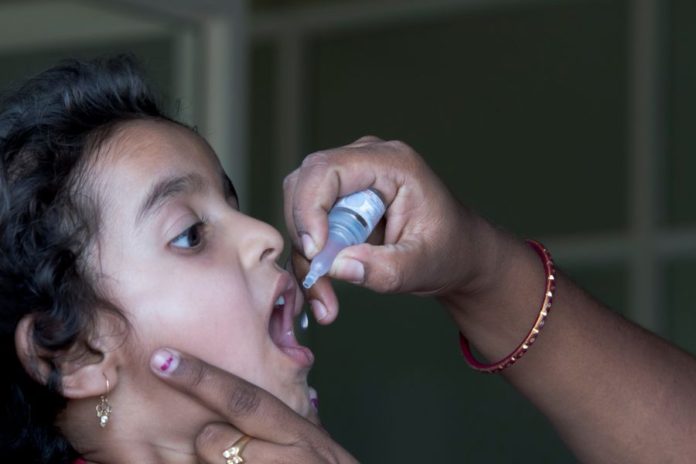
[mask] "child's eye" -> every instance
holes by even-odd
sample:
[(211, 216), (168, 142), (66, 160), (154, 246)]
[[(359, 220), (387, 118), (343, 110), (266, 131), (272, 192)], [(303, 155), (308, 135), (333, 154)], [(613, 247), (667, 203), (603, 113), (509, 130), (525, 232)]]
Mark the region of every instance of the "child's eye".
[(197, 248), (201, 243), (202, 239), (204, 222), (200, 221), (188, 228), (169, 243), (176, 248), (188, 249)]

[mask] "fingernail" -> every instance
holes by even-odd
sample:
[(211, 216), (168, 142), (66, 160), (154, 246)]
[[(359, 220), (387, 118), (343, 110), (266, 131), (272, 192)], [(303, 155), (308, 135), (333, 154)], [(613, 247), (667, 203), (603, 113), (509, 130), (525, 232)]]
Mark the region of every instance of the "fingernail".
[(318, 300), (311, 300), (310, 305), (314, 314), (316, 321), (320, 321), (326, 318), (328, 314), (328, 310), (322, 302)]
[(332, 273), (340, 278), (356, 284), (360, 284), (364, 282), (365, 270), (363, 264), (355, 259), (347, 258), (339, 258), (334, 261), (333, 266)]
[(180, 355), (176, 352), (172, 350), (163, 348), (155, 351), (151, 358), (150, 365), (152, 370), (156, 373), (162, 375), (169, 375), (175, 371), (179, 364), (180, 360)]
[(319, 404), (318, 395), (317, 391), (313, 388), (309, 386), (309, 397), (311, 405), (314, 407), (315, 411), (317, 411), (318, 413), (319, 408)]
[(306, 233), (302, 233), (301, 238), (304, 253), (307, 258), (311, 259), (317, 252), (316, 245), (314, 241), (310, 235)]

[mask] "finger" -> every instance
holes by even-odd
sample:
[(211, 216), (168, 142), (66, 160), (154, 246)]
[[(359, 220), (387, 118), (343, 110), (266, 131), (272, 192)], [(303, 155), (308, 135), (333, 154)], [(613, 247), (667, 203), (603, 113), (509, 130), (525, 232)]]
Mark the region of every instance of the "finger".
[(324, 276), (317, 281), (308, 292), (309, 294), (307, 297), (313, 313), (317, 322), (323, 325), (328, 325), (335, 321), (338, 315), (339, 309), (338, 299), (333, 288), (331, 281), (328, 277)]
[(153, 353), (150, 364), (152, 369), (161, 379), (180, 391), (198, 400), (212, 410), (218, 412), (224, 419), (249, 435), (279, 444), (290, 444), (317, 433), (316, 427), (268, 392), (230, 373), (208, 364), (196, 358), (169, 348), (162, 348)]
[(332, 277), (366, 287), (378, 292), (387, 293), (401, 292), (405, 287), (414, 292), (418, 292), (418, 282), (405, 270), (418, 268), (405, 260), (416, 262), (424, 259), (420, 244), (410, 241), (402, 241), (397, 244), (388, 244), (381, 246), (375, 246), (368, 244), (363, 244), (347, 248), (341, 251), (334, 261), (329, 273)]
[[(323, 325), (327, 325), (333, 322), (337, 318), (339, 307), (338, 299), (329, 278), (322, 277), (308, 290), (305, 289), (305, 297), (312, 310), (316, 321)], [(309, 269), (310, 262), (297, 250), (293, 250), (291, 257), (292, 267), (292, 271), (300, 284), (304, 279)]]
[(399, 186), (404, 182), (397, 170), (389, 167), (399, 165), (404, 158), (387, 142), (378, 146), (373, 144), (363, 147), (344, 147), (315, 153), (306, 157), (294, 180), (294, 187), (286, 198), (286, 220), (291, 223), (299, 241), (303, 243), (302, 249), (306, 257), (311, 258), (324, 246), (327, 234), (327, 213), (339, 197), (372, 187), (381, 193), (387, 204), (391, 203)]
[(384, 140), (378, 137), (370, 135), (366, 135), (361, 137), (355, 141), (348, 145), (353, 147), (360, 146), (368, 145), (370, 144), (384, 142)]
[[(238, 444), (245, 435), (237, 429), (228, 424), (215, 422), (205, 425), (195, 439), (195, 450), (197, 458), (202, 462), (208, 464), (221, 464), (230, 458), (224, 455), (225, 451), (229, 450), (231, 456), (235, 454), (230, 448)], [(272, 462), (270, 456), (284, 456), (286, 446), (270, 443), (255, 437), (251, 437), (236, 454), (244, 459), (244, 462)]]
[(324, 447), (314, 447), (310, 444), (300, 442), (290, 445), (281, 445), (269, 442), (243, 433), (227, 424), (219, 423), (212, 423), (206, 425), (197, 436), (195, 449), (199, 462), (207, 464), (221, 464), (225, 462), (246, 462), (258, 464), (269, 463), (301, 464), (326, 464), (330, 462), (353, 464), (358, 463), (352, 456), (339, 447), (329, 450)]
[(287, 231), (292, 243), (293, 247), (299, 250), (303, 250), (303, 246), (293, 220), (292, 211), (292, 198), (293, 198), (299, 175), (299, 167), (286, 176), (283, 182), (283, 186), (284, 208), (283, 212)]

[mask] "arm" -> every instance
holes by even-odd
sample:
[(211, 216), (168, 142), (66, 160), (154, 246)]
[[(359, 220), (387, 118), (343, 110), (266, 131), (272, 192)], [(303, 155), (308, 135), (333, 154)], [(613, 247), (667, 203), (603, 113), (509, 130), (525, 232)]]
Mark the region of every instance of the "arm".
[[(326, 240), (326, 213), (337, 197), (370, 187), (380, 190), (388, 204), (384, 236), (377, 246), (366, 244), (342, 250), (329, 272), (332, 277), (357, 283), (381, 292), (406, 292), (436, 296), (446, 307), (460, 330), (488, 360), (496, 361), (510, 353), (527, 334), (540, 309), (545, 284), (542, 263), (534, 251), (523, 242), (499, 230), (456, 202), (419, 156), (404, 144), (367, 137), (347, 146), (310, 155), (285, 181), (286, 219), (295, 244), (310, 259)], [(696, 360), (667, 342), (625, 320), (595, 301), (559, 272), (553, 309), (539, 338), (525, 357), (502, 373), (547, 416), (579, 459), (588, 462), (694, 462), (696, 453)], [(327, 315), (319, 321), (327, 324), (337, 316), (338, 306), (328, 279), (320, 280), (310, 292), (309, 299), (321, 301)], [(303, 275), (306, 259), (295, 259), (298, 275)]]
[[(546, 415), (575, 454), (582, 462), (693, 462), (696, 457), (696, 359), (609, 310), (575, 285), (563, 273), (558, 273), (556, 295), (547, 323), (536, 342), (519, 362), (503, 372), (507, 379)], [(491, 228), (487, 235), (491, 241), (489, 261), (497, 264), (486, 281), (474, 292), (451, 292), (441, 298), (462, 332), (487, 359), (496, 360), (505, 357), (526, 335), (538, 313), (544, 287), (544, 275), (540, 259), (526, 244)]]

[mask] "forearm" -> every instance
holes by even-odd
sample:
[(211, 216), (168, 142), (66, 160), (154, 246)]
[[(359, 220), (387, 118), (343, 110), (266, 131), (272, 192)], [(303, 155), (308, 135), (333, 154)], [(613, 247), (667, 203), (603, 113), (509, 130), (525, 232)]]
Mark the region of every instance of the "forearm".
[[(583, 462), (694, 462), (696, 456), (696, 360), (663, 340), (627, 321), (601, 305), (559, 273), (552, 311), (537, 341), (517, 364), (502, 373), (549, 418), (564, 439)], [(527, 245), (499, 231), (488, 232), (493, 242), (481, 242), (496, 268), (474, 293), (471, 288), (443, 299), (461, 331), (478, 351), (489, 360), (496, 361), (510, 353), (529, 331), (540, 309), (545, 283), (544, 269), (538, 255)]]

